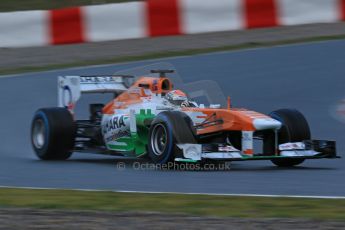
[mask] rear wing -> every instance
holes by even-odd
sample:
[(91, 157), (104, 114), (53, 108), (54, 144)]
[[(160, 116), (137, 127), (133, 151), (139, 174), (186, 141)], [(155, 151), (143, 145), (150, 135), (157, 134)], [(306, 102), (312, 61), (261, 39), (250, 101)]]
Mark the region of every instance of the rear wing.
[(115, 96), (127, 90), (134, 82), (134, 77), (126, 75), (91, 75), (89, 76), (58, 76), (58, 107), (62, 107), (67, 108), (72, 112), (77, 102), (80, 98), (83, 93), (113, 93)]

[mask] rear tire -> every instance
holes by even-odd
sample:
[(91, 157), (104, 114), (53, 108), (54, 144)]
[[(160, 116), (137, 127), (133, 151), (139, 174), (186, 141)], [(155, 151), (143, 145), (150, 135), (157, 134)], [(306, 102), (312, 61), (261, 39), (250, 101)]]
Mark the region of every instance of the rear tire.
[(75, 123), (71, 114), (67, 109), (63, 108), (46, 108), (40, 109), (35, 113), (32, 123), (31, 130), (31, 140), (33, 148), (38, 158), (45, 160), (65, 160), (69, 158), (72, 154), (72, 150), (73, 150), (76, 131), (76, 127)]
[(154, 163), (161, 164), (165, 164), (169, 162), (173, 162), (176, 157), (183, 157), (181, 151), (175, 144), (182, 143), (196, 143), (196, 141), (193, 132), (192, 122), (190, 118), (185, 114), (181, 112), (177, 111), (166, 111), (158, 114), (156, 118), (152, 122), (149, 132), (148, 153), (149, 157)]
[[(301, 112), (293, 109), (282, 109), (274, 111), (269, 115), (273, 118), (281, 122), (282, 126), (278, 133), (278, 144), (290, 142), (299, 142), (304, 140), (308, 140), (311, 138), (310, 129), (307, 121)], [(280, 167), (290, 167), (298, 165), (305, 161), (303, 159), (299, 159), (293, 158), (295, 159), (274, 159), (270, 161), (274, 164)]]

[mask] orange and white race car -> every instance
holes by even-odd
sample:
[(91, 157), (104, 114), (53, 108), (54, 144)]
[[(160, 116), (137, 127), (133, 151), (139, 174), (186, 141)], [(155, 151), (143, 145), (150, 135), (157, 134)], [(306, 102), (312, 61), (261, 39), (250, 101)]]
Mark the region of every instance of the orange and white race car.
[[(311, 140), (310, 130), (306, 119), (299, 111), (292, 109), (283, 109), (277, 110), (267, 115), (250, 110), (231, 108), (230, 99), (225, 107), (215, 104), (207, 106), (200, 104), (189, 98), (185, 92), (173, 88), (173, 83), (167, 75), (172, 74), (173, 70), (151, 70), (151, 76), (143, 76), (135, 80), (133, 76), (121, 75), (71, 76), (58, 77), (58, 91), (59, 105), (55, 108), (46, 108), (40, 109), (35, 113), (32, 124), (31, 137), (34, 150), (39, 158), (45, 160), (66, 159), (70, 157), (73, 152), (87, 152), (134, 157), (147, 157), (156, 164), (164, 164), (170, 162), (202, 162), (210, 160), (227, 161), (262, 160), (271, 160), (276, 166), (292, 166), (300, 164), (306, 159), (336, 158), (335, 141), (319, 140)], [(75, 105), (83, 93), (112, 93), (116, 96), (107, 104), (90, 104), (90, 116), (88, 120), (75, 120)], [(253, 145), (254, 139), (262, 141), (262, 151), (256, 151)]]

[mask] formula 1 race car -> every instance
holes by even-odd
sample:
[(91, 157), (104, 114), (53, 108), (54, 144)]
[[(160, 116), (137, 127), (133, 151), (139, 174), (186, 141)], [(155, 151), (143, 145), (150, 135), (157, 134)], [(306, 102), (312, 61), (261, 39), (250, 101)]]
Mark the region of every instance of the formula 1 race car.
[[(153, 163), (160, 164), (171, 162), (237, 161), (252, 160), (270, 160), (277, 166), (294, 166), (302, 163), (305, 159), (336, 158), (336, 149), (334, 141), (322, 140), (311, 140), (310, 130), (306, 119), (299, 111), (292, 109), (280, 109), (266, 115), (251, 110), (232, 108), (229, 98), (227, 106), (199, 104), (187, 96), (185, 92), (173, 88), (173, 83), (167, 75), (172, 74), (173, 70), (164, 70), (158, 69), (136, 79), (132, 76), (122, 75), (68, 76), (58, 77), (58, 107), (39, 109), (35, 114), (32, 122), (31, 137), (33, 148), (38, 157), (43, 160), (63, 160), (69, 158), (73, 152), (88, 152), (150, 159)], [(75, 108), (77, 102), (83, 93), (112, 93), (115, 97), (107, 104), (90, 104), (90, 112), (89, 119), (83, 120), (76, 119)], [(262, 140), (262, 150), (259, 154), (253, 146), (254, 140)]]

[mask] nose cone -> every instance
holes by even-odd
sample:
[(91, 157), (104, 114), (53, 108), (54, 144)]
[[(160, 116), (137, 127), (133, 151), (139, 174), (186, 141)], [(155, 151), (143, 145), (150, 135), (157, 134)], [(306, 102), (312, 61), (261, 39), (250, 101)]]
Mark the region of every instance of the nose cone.
[(277, 120), (270, 118), (256, 118), (258, 119), (254, 119), (253, 123), (254, 127), (258, 130), (271, 129), (277, 129), (281, 128), (282, 124), (282, 123)]

